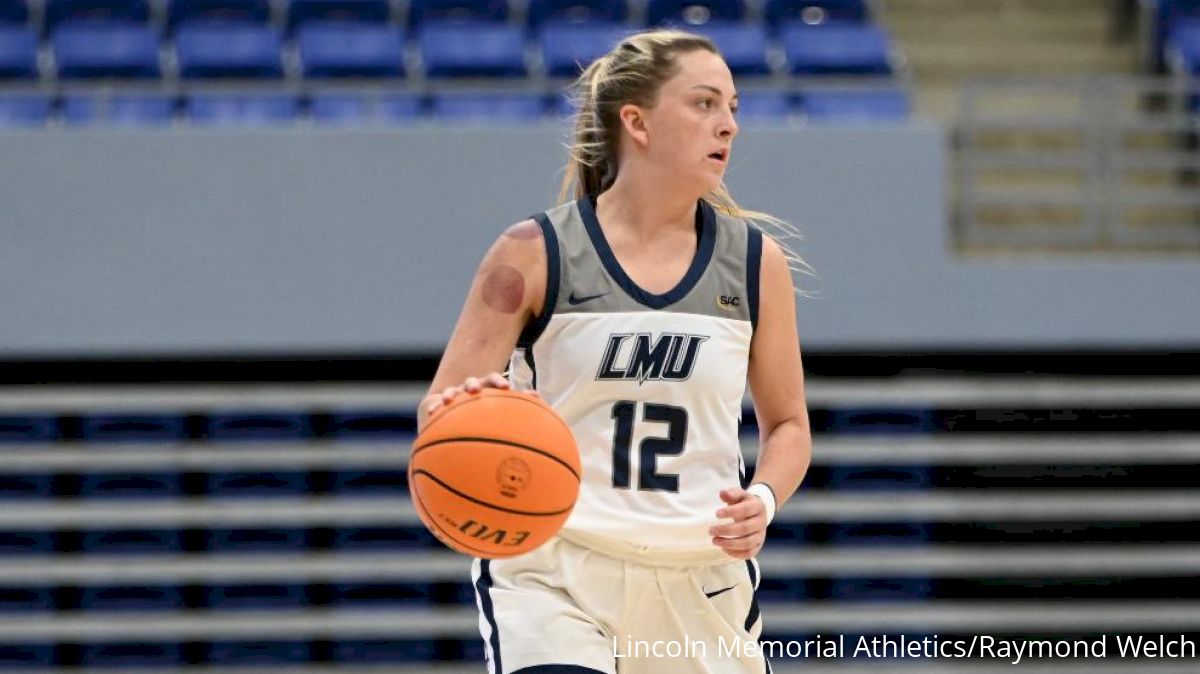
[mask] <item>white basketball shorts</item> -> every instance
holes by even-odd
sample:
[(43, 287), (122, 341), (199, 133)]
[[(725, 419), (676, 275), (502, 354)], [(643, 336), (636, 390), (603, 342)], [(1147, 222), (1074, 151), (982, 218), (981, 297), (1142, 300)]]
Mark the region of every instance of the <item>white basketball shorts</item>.
[(705, 566), (659, 566), (622, 559), (556, 537), (531, 553), (502, 560), (475, 560), (472, 571), (490, 674), (699, 674), (769, 674), (770, 668), (755, 646), (762, 630), (755, 593), (760, 575), (756, 562), (733, 560)]

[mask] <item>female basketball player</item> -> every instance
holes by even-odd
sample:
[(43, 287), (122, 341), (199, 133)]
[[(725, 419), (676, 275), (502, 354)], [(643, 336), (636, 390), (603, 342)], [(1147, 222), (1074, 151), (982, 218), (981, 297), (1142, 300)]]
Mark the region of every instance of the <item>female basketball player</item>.
[[(709, 40), (681, 32), (655, 31), (631, 36), (587, 69), (576, 84), (582, 100), (563, 192), (572, 186), (575, 199), (508, 228), (485, 254), (420, 415), (421, 424), (441, 405), (486, 386), (536, 391), (565, 418), (579, 444), (584, 468), (580, 499), (561, 534), (532, 553), (505, 560), (476, 560), (473, 573), (490, 671), (499, 674), (660, 674), (770, 671), (754, 647), (762, 629), (753, 592), (759, 581), (755, 558), (776, 509), (795, 491), (807, 471), (811, 450), (788, 256), (779, 244), (746, 221), (766, 217), (737, 208), (722, 183), (736, 134), (737, 95), (729, 69)], [(754, 483), (745, 489), (737, 429), (748, 378), (762, 439)], [(495, 372), (510, 358), (508, 379)]]

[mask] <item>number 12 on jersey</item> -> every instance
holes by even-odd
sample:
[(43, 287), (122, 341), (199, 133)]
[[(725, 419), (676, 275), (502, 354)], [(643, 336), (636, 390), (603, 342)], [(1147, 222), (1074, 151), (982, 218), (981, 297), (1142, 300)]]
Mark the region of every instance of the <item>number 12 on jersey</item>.
[[(666, 437), (646, 437), (639, 443), (639, 466), (636, 490), (679, 492), (678, 474), (656, 472), (656, 464), (658, 456), (678, 456), (684, 451), (688, 425), (688, 417), (686, 408), (650, 403), (643, 403), (642, 421), (667, 423)], [(638, 402), (623, 400), (614, 404), (611, 415), (616, 422), (612, 449), (613, 463), (613, 488), (631, 488), (630, 462), (633, 431)]]

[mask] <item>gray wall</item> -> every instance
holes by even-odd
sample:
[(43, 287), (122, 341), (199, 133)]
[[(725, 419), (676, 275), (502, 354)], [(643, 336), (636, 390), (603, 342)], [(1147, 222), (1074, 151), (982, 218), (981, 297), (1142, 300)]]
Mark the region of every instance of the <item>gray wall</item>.
[[(454, 322), (475, 265), (501, 228), (551, 204), (563, 153), (557, 128), (425, 130), (56, 132), (0, 134), (0, 357), (83, 355), (288, 353), (441, 350)], [(958, 259), (950, 254), (946, 223), (943, 141), (939, 128), (916, 123), (909, 126), (745, 131), (737, 143), (729, 183), (742, 203), (791, 219), (806, 233), (800, 252), (817, 268), (821, 279), (801, 278), (802, 287), (818, 296), (798, 299), (801, 337), (807, 348), (1003, 348), (1073, 346), (1156, 348), (1200, 345), (1200, 266), (1195, 260), (1146, 257)]]

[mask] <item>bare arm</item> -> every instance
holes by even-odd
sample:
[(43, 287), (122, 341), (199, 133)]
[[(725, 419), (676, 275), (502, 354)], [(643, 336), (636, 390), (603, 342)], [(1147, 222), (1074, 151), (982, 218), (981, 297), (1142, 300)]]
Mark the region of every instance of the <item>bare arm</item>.
[[(811, 460), (812, 443), (805, 398), (792, 281), (783, 252), (774, 241), (764, 236), (760, 281), (760, 305), (758, 322), (751, 345), (748, 377), (759, 425), (760, 447), (754, 482), (767, 484), (780, 506), (795, 492), (807, 471)], [(748, 559), (756, 555), (765, 541), (767, 522), (766, 507), (760, 498), (742, 489), (723, 489), (719, 496), (728, 505), (717, 512), (717, 517), (732, 518), (735, 522), (712, 527), (713, 543), (735, 558)]]
[(807, 409), (792, 282), (783, 253), (774, 241), (764, 236), (759, 323), (751, 348), (749, 380), (759, 426), (760, 448), (754, 481), (765, 483), (772, 489), (780, 506), (795, 492), (807, 472), (811, 461), (812, 443)]
[(418, 411), (418, 430), (423, 429), (431, 412), (460, 393), (478, 391), (482, 386), (507, 387), (507, 381), (499, 373), (503, 368), (528, 320), (541, 313), (545, 295), (547, 259), (540, 227), (531, 219), (511, 226), (495, 241), (479, 265), (462, 310), (430, 388)]

